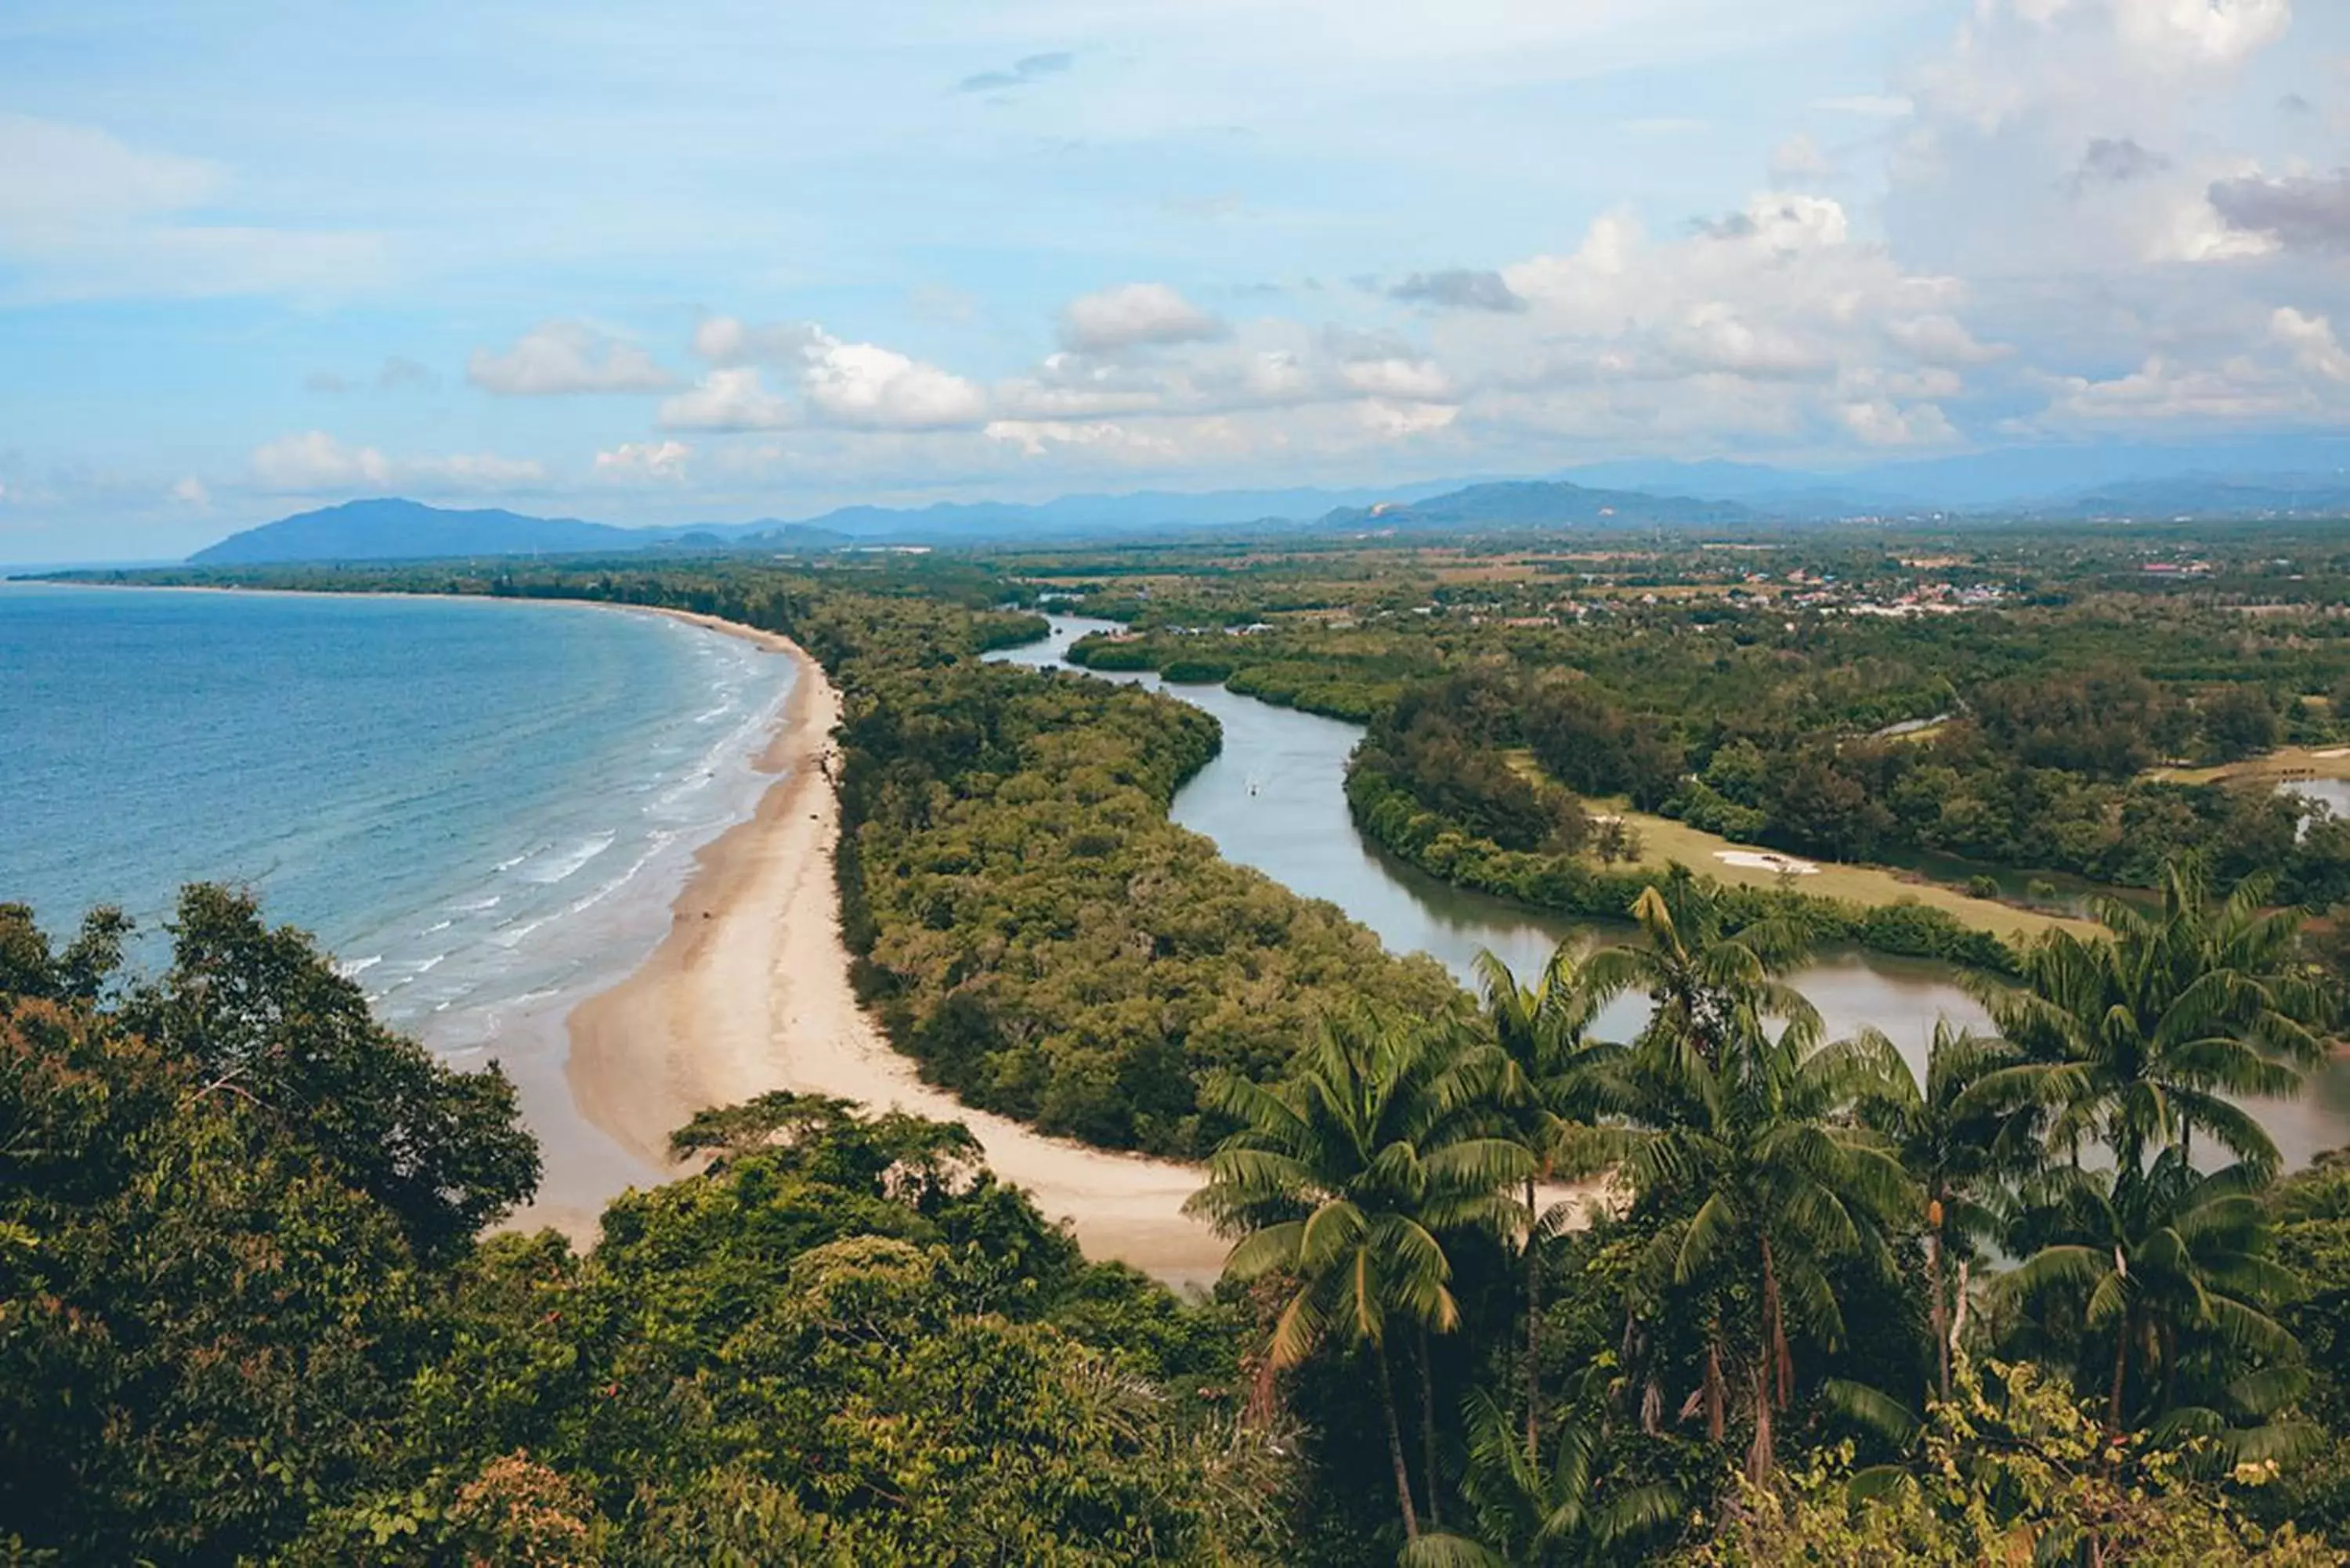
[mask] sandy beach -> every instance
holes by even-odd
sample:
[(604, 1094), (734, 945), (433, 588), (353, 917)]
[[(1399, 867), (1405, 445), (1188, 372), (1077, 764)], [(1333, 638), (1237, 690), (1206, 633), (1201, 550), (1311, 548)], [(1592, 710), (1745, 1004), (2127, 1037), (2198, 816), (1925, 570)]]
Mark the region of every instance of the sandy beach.
[[(650, 959), (624, 981), (578, 1006), (570, 1013), (568, 1081), (581, 1114), (648, 1167), (667, 1168), (667, 1136), (698, 1110), (781, 1088), (836, 1096), (969, 1126), (998, 1175), (1029, 1190), (1047, 1217), (1068, 1220), (1088, 1257), (1122, 1260), (1173, 1285), (1207, 1285), (1218, 1275), (1227, 1245), (1180, 1210), (1201, 1179), (1198, 1168), (1048, 1138), (1020, 1123), (969, 1108), (920, 1079), (854, 998), (831, 865), (839, 830), (837, 796), (819, 765), (839, 715), (839, 697), (817, 663), (788, 639), (711, 618), (680, 614), (681, 618), (753, 640), (795, 661), (796, 678), (783, 724), (759, 764), (776, 776), (751, 817), (706, 846), (673, 909), (671, 930)], [(582, 1217), (545, 1210), (529, 1218), (574, 1229)]]

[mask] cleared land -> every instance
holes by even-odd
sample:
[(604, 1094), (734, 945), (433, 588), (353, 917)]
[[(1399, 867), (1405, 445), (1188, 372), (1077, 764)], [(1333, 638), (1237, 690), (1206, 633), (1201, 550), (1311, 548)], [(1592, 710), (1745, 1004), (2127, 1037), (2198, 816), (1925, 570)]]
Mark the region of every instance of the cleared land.
[(2350, 747), (2332, 746), (2324, 748), (2287, 747), (2237, 763), (2200, 768), (2169, 767), (2152, 770), (2147, 776), (2168, 782), (2193, 784), (2217, 783), (2262, 782), (2282, 784), (2308, 779), (2350, 779)]
[[(2053, 929), (2067, 929), (2085, 934), (2097, 929), (2090, 922), (2014, 906), (1883, 867), (1803, 857), (1800, 862), (1816, 869), (1790, 878), (1801, 892), (1871, 905), (1886, 905), (1907, 900), (1946, 911), (1968, 925), (2010, 940), (2033, 938)], [(1660, 870), (1675, 861), (1726, 884), (1759, 888), (1778, 888), (1784, 875), (1770, 861), (1776, 852), (1702, 831), (1679, 820), (1633, 810), (1622, 800), (1592, 799), (1586, 804), (1595, 811), (1617, 817), (1637, 832), (1642, 851), (1637, 865)], [(1522, 751), (1510, 753), (1511, 765), (1530, 779), (1544, 776), (1531, 755)]]

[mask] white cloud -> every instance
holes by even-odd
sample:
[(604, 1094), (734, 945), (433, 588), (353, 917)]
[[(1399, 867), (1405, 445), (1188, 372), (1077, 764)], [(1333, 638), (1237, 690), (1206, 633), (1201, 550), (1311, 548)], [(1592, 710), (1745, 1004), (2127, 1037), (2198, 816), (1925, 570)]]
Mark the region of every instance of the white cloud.
[(640, 483), (650, 481), (682, 482), (687, 476), (687, 463), (694, 450), (689, 444), (671, 439), (658, 441), (623, 443), (613, 449), (598, 452), (594, 458), (594, 471), (599, 479)]
[(2279, 307), (2272, 317), (2271, 330), (2273, 339), (2290, 350), (2296, 368), (2335, 382), (2350, 382), (2350, 352), (2345, 352), (2327, 316), (2306, 314), (2293, 307)]
[(677, 379), (656, 363), (646, 351), (579, 322), (556, 320), (539, 325), (503, 354), (477, 348), (467, 360), (467, 381), (483, 389), (501, 396), (537, 396), (662, 391), (677, 386)]
[(818, 336), (815, 328), (802, 324), (752, 325), (729, 316), (715, 316), (703, 318), (696, 327), (691, 345), (696, 356), (716, 366), (733, 368), (754, 365), (797, 365)]
[[(986, 419), (987, 396), (976, 383), (947, 370), (875, 344), (846, 342), (812, 325), (755, 326), (725, 316), (706, 318), (695, 331), (694, 352), (717, 366), (692, 389), (663, 401), (658, 421), (666, 430), (723, 431), (773, 431), (807, 422), (878, 431), (919, 431), (976, 427)], [(801, 405), (764, 386), (758, 365), (789, 369), (795, 377)]]
[(788, 400), (765, 389), (756, 368), (715, 369), (704, 377), (692, 389), (666, 399), (660, 407), (657, 422), (664, 430), (721, 432), (778, 430), (797, 422), (795, 410)]
[(802, 388), (811, 408), (836, 423), (864, 428), (910, 430), (972, 426), (984, 421), (986, 396), (974, 383), (943, 369), (872, 344), (842, 342), (821, 334), (806, 351)]
[(381, 452), (372, 447), (348, 447), (325, 431), (316, 431), (284, 437), (261, 446), (252, 453), (251, 465), (255, 481), (264, 490), (289, 493), (346, 488), (361, 484), (383, 486), (390, 478), (390, 466)]
[(1137, 283), (1103, 290), (1071, 300), (1062, 313), (1061, 336), (1066, 346), (1080, 353), (1099, 354), (1143, 346), (1180, 344), (1210, 340), (1221, 335), (1224, 327), (1217, 317), (1192, 304), (1173, 288), (1159, 283)]
[(169, 498), (179, 504), (200, 510), (209, 509), (211, 503), (208, 488), (200, 478), (190, 474), (175, 482), (169, 492)]
[(1887, 399), (1846, 402), (1836, 410), (1841, 422), (1856, 439), (1872, 447), (1904, 447), (1950, 443), (1959, 437), (1940, 408), (1929, 402), (1901, 408)]
[(389, 268), (383, 242), (376, 235), (192, 221), (189, 215), (226, 200), (234, 184), (228, 171), (210, 162), (136, 149), (97, 128), (0, 113), (0, 255), (16, 261), (22, 274), (9, 292), (36, 299), (289, 294), (304, 297), (347, 293), (380, 283)]
[(693, 388), (663, 400), (656, 420), (663, 430), (720, 432), (777, 430), (797, 422), (795, 410), (788, 400), (766, 389), (757, 369), (716, 369), (702, 378)]
[(394, 462), (374, 446), (348, 445), (325, 431), (313, 431), (283, 437), (256, 448), (249, 461), (255, 488), (276, 494), (334, 493), (402, 489), (425, 493), (502, 493), (537, 487), (546, 480), (546, 471), (538, 462), (484, 453), (421, 457)]

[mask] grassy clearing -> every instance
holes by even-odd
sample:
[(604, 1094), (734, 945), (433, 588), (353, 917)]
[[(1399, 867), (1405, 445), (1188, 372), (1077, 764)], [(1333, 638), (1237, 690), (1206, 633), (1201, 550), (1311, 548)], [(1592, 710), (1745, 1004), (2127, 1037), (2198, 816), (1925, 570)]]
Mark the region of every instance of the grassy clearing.
[[(1726, 884), (1761, 888), (1789, 886), (1801, 892), (1870, 905), (1887, 905), (1907, 900), (1946, 911), (1966, 924), (2008, 940), (2029, 939), (2059, 927), (2085, 934), (2098, 929), (2093, 923), (1972, 896), (1957, 888), (1880, 867), (1835, 862), (1813, 857), (1794, 857), (1818, 867), (1815, 872), (1788, 877), (1766, 867), (1737, 865), (1720, 858), (1721, 852), (1775, 853), (1703, 831), (1675, 819), (1633, 810), (1623, 800), (1587, 799), (1586, 805), (1596, 814), (1618, 815), (1638, 834), (1642, 851), (1638, 865), (1660, 871), (1675, 861)], [(1531, 780), (1544, 777), (1541, 768), (1526, 752), (1512, 752), (1510, 766)]]
[(2153, 769), (2147, 776), (2160, 781), (2189, 784), (2249, 782), (2281, 783), (2311, 779), (2350, 779), (2350, 746), (2287, 747), (2238, 763), (2201, 768), (2170, 767)]
[[(1970, 927), (1990, 931), (2006, 940), (2028, 939), (2060, 927), (2085, 933), (2095, 929), (2091, 923), (1975, 897), (1942, 884), (1910, 877), (1889, 868), (1803, 857), (1819, 870), (1786, 880), (1797, 890), (1874, 906), (1908, 900), (1946, 911)], [(1627, 810), (1620, 815), (1641, 836), (1643, 866), (1659, 868), (1675, 860), (1725, 883), (1754, 887), (1783, 886), (1781, 874), (1765, 868), (1733, 865), (1716, 857), (1721, 851), (1757, 850), (1667, 817)], [(1594, 802), (1594, 808), (1613, 812), (1617, 808)]]

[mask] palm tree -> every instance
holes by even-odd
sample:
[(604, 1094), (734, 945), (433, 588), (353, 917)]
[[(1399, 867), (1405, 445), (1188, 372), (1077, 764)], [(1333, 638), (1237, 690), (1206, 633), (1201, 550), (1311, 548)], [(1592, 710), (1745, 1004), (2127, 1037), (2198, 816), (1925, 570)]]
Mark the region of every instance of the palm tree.
[[(2227, 1438), (2247, 1458), (2242, 1420), (2261, 1421), (2289, 1402), (2300, 1386), (2300, 1347), (2289, 1331), (2264, 1309), (2299, 1288), (2293, 1273), (2266, 1257), (2266, 1215), (2257, 1191), (2262, 1177), (2241, 1164), (2206, 1175), (2194, 1170), (2184, 1147), (2173, 1144), (2142, 1168), (2126, 1165), (2111, 1173), (2056, 1166), (2036, 1186), (2015, 1239), (2043, 1241), (1999, 1285), (2010, 1300), (2049, 1315), (2061, 1330), (2077, 1327), (2084, 1384), (2105, 1381), (2107, 1424), (2118, 1431), (2135, 1415), (2167, 1430)], [(2270, 1442), (2293, 1436), (2291, 1428), (2268, 1427), (2258, 1434)]]
[(1880, 1035), (1822, 1046), (1817, 1012), (1780, 978), (1801, 955), (1799, 935), (1773, 922), (1731, 933), (1717, 902), (1682, 880), (1646, 890), (1634, 907), (1643, 942), (1596, 955), (1584, 972), (1596, 992), (1642, 986), (1657, 1009), (1633, 1049), (1591, 1074), (1593, 1101), (1636, 1129), (1622, 1170), (1637, 1204), (1660, 1221), (1643, 1258), (1634, 1321), (1644, 1308), (1708, 1325), (1703, 1381), (1691, 1404), (1704, 1408), (1710, 1438), (1720, 1442), (1726, 1424), (1731, 1319), (1750, 1301), (1753, 1441), (1748, 1469), (1758, 1481), (1775, 1466), (1773, 1416), (1792, 1402), (1795, 1378), (1793, 1344), (1800, 1333), (1833, 1348), (1845, 1335), (1829, 1268), (1856, 1256), (1888, 1279), (1897, 1273), (1887, 1235), (1912, 1202), (1914, 1189), (1886, 1142), (1847, 1115), (1856, 1100), (1882, 1095), (1903, 1067)]
[[(1471, 1392), (1464, 1410), (1470, 1458), (1464, 1487), (1478, 1530), (1481, 1548), (1453, 1559), (1492, 1564), (1549, 1562), (1563, 1551), (1583, 1548), (1582, 1555), (1625, 1555), (1644, 1538), (1669, 1525), (1684, 1511), (1684, 1494), (1669, 1481), (1647, 1481), (1601, 1496), (1595, 1468), (1602, 1435), (1596, 1422), (1580, 1411), (1559, 1427), (1551, 1462), (1545, 1467), (1518, 1445), (1507, 1408), (1482, 1388)], [(1604, 1380), (1606, 1368), (1592, 1368)]]
[[(1387, 1355), (1389, 1329), (1398, 1324), (1426, 1334), (1450, 1333), (1460, 1321), (1443, 1237), (1476, 1230), (1503, 1234), (1515, 1217), (1511, 1193), (1533, 1167), (1526, 1150), (1513, 1140), (1482, 1135), (1492, 1062), (1452, 1024), (1408, 1023), (1365, 1009), (1326, 1022), (1286, 1081), (1268, 1087), (1232, 1076), (1211, 1083), (1201, 1103), (1242, 1124), (1209, 1160), (1210, 1181), (1188, 1205), (1238, 1239), (1226, 1272), (1241, 1281), (1282, 1274), (1292, 1288), (1274, 1329), (1271, 1361), (1277, 1369), (1303, 1362), (1335, 1334), (1372, 1356), (1406, 1538), (1420, 1535)], [(1434, 1450), (1432, 1377), (1424, 1343), (1420, 1364), (1430, 1520), (1440, 1518)]]
[(1630, 909), (1640, 940), (1596, 952), (1583, 968), (1582, 981), (1594, 1007), (1624, 993), (1645, 993), (1654, 1011), (1642, 1038), (1671, 1042), (1674, 1050), (1717, 1063), (1747, 1016), (1771, 1016), (1816, 1032), (1818, 1016), (1807, 1000), (1784, 981), (1808, 953), (1802, 930), (1784, 919), (1771, 918), (1732, 931), (1720, 899), (1677, 864), (1663, 881), (1644, 888)]
[(1581, 982), (1572, 945), (1560, 943), (1532, 988), (1523, 985), (1503, 960), (1489, 950), (1480, 951), (1473, 963), (1498, 1051), (1494, 1099), (1534, 1160), (1523, 1183), (1523, 1441), (1526, 1464), (1538, 1467), (1540, 1422), (1541, 1245), (1566, 1223), (1566, 1204), (1544, 1212), (1538, 1181), (1558, 1175), (1563, 1164), (1580, 1171), (1589, 1170), (1600, 1148), (1589, 1088), (1596, 1067), (1621, 1054), (1622, 1047), (1589, 1041), (1586, 1033), (1597, 1002)]
[(2224, 902), (2213, 903), (2201, 868), (2191, 863), (2167, 867), (2161, 909), (2150, 915), (2112, 899), (2096, 909), (2106, 932), (2087, 940), (2061, 929), (2043, 937), (2024, 953), (2023, 989), (1979, 988), (2000, 1031), (2026, 1058), (1994, 1091), (2046, 1106), (2049, 1145), (2078, 1154), (2085, 1140), (2102, 1137), (2124, 1168), (2142, 1167), (2148, 1152), (2205, 1131), (2238, 1159), (2262, 1172), (2274, 1172), (2280, 1156), (2262, 1128), (2229, 1096), (2292, 1095), (2300, 1088), (2300, 1070), (2323, 1059), (2324, 1045), (2318, 1032), (2327, 1013), (2324, 992), (2298, 957), (2299, 916), (2290, 911), (2264, 912), (2267, 879), (2248, 878)]
[(1875, 1030), (1863, 1031), (1878, 1060), (1901, 1063), (1899, 1071), (1887, 1073), (1884, 1092), (1864, 1098), (1857, 1106), (1860, 1120), (1878, 1132), (1923, 1192), (1925, 1209), (1929, 1316), (1936, 1347), (1936, 1387), (1941, 1399), (1951, 1397), (1951, 1287), (1946, 1272), (1950, 1251), (1971, 1257), (1977, 1241), (1994, 1233), (1999, 1217), (1989, 1202), (1997, 1177), (2012, 1162), (2011, 1132), (2021, 1113), (1986, 1081), (2022, 1059), (2009, 1042), (1952, 1028), (1947, 1020), (1936, 1021), (1922, 1091), (1889, 1042)]

